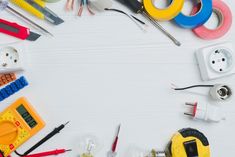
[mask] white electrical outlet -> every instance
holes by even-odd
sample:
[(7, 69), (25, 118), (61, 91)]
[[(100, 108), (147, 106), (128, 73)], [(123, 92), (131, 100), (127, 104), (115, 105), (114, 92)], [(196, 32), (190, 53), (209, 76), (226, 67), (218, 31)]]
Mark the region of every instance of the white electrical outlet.
[(14, 47), (10, 45), (5, 45), (1, 47), (0, 48), (0, 73), (6, 73), (13, 72), (22, 71), (24, 66), (23, 65), (23, 60), (26, 58), (22, 55), (26, 52), (23, 52), (22, 45), (14, 45)]
[(206, 81), (223, 77), (235, 74), (234, 61), (234, 50), (231, 44), (229, 43), (221, 43), (223, 44), (218, 44), (202, 48), (196, 51), (196, 56), (201, 74), (202, 80)]

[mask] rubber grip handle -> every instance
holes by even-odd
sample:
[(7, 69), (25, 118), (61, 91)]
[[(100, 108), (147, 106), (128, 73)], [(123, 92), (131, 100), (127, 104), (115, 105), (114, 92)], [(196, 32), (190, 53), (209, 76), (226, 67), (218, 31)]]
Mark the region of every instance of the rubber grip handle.
[[(30, 30), (27, 28), (17, 24), (18, 23), (14, 23), (1, 19), (0, 20), (0, 32), (8, 35), (13, 36), (20, 39), (25, 40), (30, 34)], [(9, 28), (6, 28), (7, 27)]]
[(122, 0), (133, 12), (137, 13), (141, 13), (144, 9), (144, 7), (142, 3), (137, 0)]
[(40, 0), (33, 0), (33, 1), (42, 7), (46, 7), (46, 3), (44, 1)]
[[(41, 19), (44, 19), (44, 14), (42, 13), (31, 5), (25, 1), (23, 0), (10, 0), (12, 3), (27, 11), (28, 12)], [(42, 3), (38, 3), (38, 1), (33, 1), (36, 3), (40, 5)]]

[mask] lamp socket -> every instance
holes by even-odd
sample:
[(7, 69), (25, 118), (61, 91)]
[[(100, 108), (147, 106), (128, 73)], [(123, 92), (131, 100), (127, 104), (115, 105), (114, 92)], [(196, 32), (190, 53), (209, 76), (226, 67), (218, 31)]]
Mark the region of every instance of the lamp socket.
[(198, 62), (202, 80), (206, 81), (215, 79), (235, 74), (234, 61), (234, 50), (231, 43), (223, 43), (221, 44), (217, 44), (202, 48), (196, 51), (196, 57)]

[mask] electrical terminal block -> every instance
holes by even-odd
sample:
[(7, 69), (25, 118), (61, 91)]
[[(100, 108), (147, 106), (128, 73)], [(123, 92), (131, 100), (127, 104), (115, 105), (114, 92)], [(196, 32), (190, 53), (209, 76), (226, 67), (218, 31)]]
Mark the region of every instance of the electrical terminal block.
[(0, 102), (14, 94), (23, 88), (28, 85), (28, 83), (25, 77), (23, 76), (21, 77), (8, 85), (0, 90)]

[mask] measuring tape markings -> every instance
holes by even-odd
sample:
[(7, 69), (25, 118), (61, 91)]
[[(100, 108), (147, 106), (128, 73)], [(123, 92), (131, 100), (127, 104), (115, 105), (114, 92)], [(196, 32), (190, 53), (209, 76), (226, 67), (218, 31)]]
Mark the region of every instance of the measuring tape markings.
[(183, 8), (184, 0), (172, 0), (171, 4), (165, 9), (160, 9), (158, 8), (154, 5), (152, 0), (143, 0), (143, 2), (146, 12), (152, 17), (157, 20), (161, 20), (163, 21), (170, 20), (177, 16), (180, 12), (182, 9)]
[[(207, 28), (203, 25), (198, 27), (194, 29), (193, 30), (194, 33), (199, 37), (206, 40), (211, 40), (219, 38), (223, 36), (228, 32), (231, 27), (232, 23), (232, 13), (229, 7), (223, 1), (219, 0), (213, 0), (212, 4), (213, 6), (213, 11), (218, 15), (219, 19), (219, 24), (217, 28), (215, 29), (209, 29)], [(195, 6), (192, 12), (193, 15), (197, 10), (198, 10), (199, 6)]]
[(200, 7), (201, 5), (200, 9), (197, 10), (197, 12), (194, 12), (196, 13), (189, 16), (183, 14), (182, 12), (177, 15), (174, 19), (176, 23), (180, 26), (184, 28), (187, 28), (192, 29), (202, 25), (209, 19), (212, 13), (212, 0), (200, 0), (199, 4), (201, 4)]

